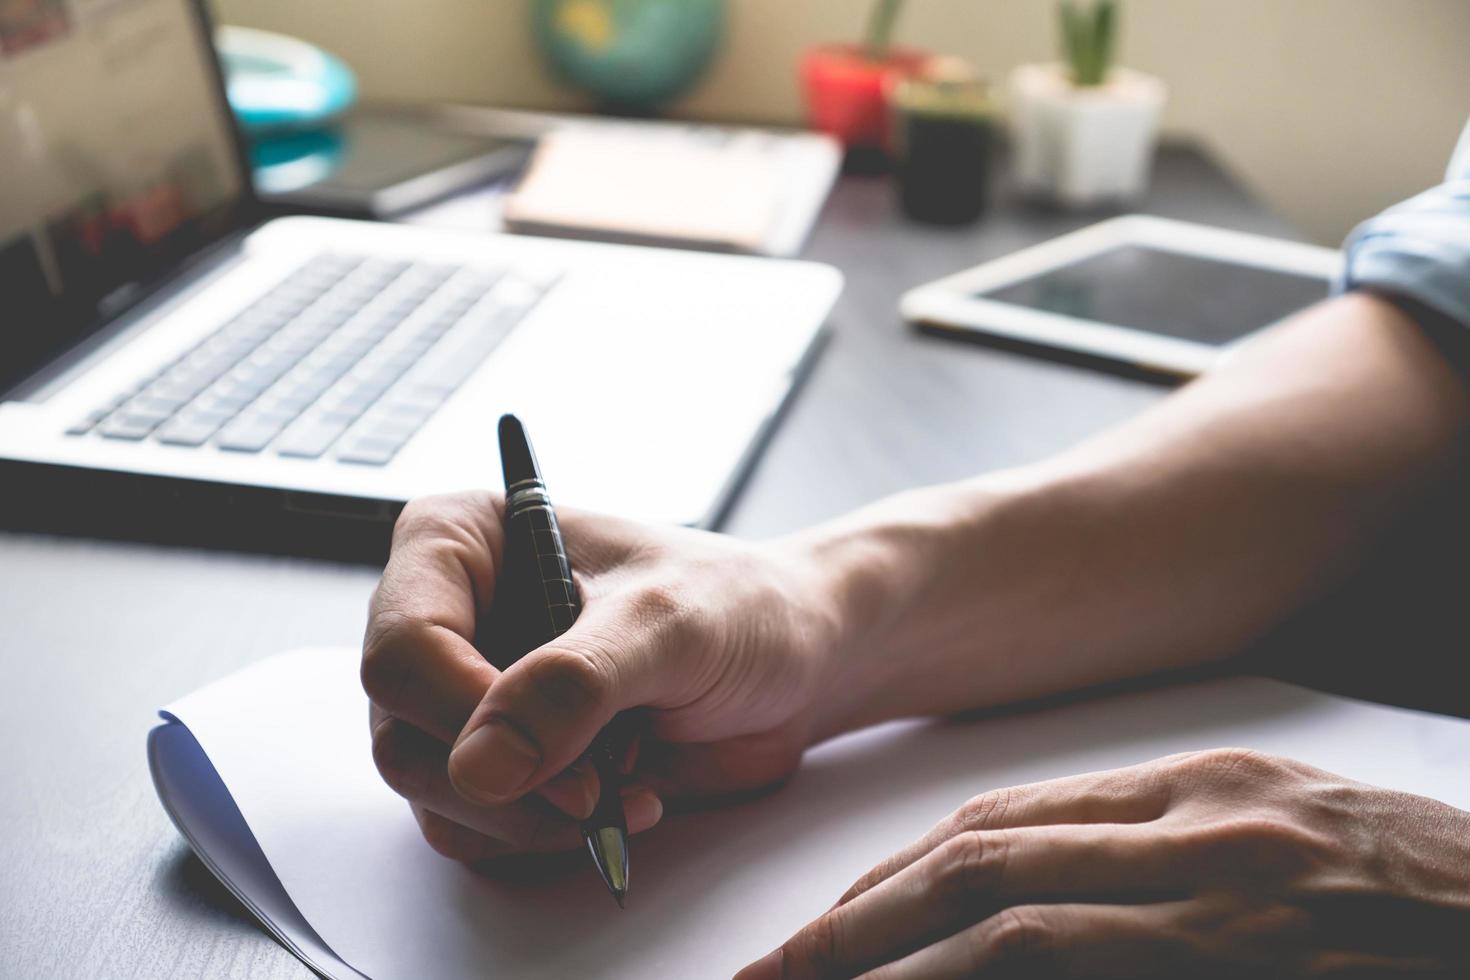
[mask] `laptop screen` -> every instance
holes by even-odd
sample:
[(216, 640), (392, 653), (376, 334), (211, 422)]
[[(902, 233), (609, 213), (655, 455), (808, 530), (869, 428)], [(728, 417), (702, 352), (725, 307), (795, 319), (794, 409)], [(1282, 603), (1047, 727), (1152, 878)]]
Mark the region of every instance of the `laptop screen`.
[(197, 0), (0, 0), (0, 295), (0, 383), (10, 382), (76, 340), (105, 312), (187, 255), (231, 228), (246, 193), (241, 160)]

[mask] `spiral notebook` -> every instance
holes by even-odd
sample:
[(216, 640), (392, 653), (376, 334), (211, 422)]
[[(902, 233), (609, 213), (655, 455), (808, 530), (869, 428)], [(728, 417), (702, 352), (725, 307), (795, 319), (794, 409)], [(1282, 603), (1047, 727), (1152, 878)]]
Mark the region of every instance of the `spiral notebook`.
[(1233, 744), (1284, 754), (1351, 777), (1470, 808), (1470, 722), (1341, 699), (1270, 681), (1242, 678), (1192, 684), (963, 723), (897, 722), (839, 738), (812, 750), (795, 778), (781, 791), (741, 806), (668, 817), (656, 830), (634, 838), (628, 908), (620, 912), (591, 868), (517, 883), (487, 880), (427, 848), (406, 805), (379, 781), (370, 756), (366, 701), (358, 685), (356, 650), (316, 648), (269, 658), (173, 703), (148, 737), (148, 754), (159, 798), (198, 856), (277, 938), (324, 977), (435, 980), (473, 976), (544, 980), (578, 977), (672, 978), (729, 976), (827, 908), (863, 871), (922, 834), (966, 799), (985, 790), (1139, 762), (1176, 752)]

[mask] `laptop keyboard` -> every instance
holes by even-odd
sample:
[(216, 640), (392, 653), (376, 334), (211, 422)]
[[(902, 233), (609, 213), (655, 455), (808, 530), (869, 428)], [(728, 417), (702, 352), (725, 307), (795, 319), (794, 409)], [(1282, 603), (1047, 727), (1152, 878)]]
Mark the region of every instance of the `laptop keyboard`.
[(67, 433), (183, 447), (212, 445), (221, 450), (307, 459), (329, 456), (345, 463), (385, 465), (475, 370), (552, 285), (550, 278), (516, 271), (325, 254), (313, 258), (191, 350), (80, 420)]

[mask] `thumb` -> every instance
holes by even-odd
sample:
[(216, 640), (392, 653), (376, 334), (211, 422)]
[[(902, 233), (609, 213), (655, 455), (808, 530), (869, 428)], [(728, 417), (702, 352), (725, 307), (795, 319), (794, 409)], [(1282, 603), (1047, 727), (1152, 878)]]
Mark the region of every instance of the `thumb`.
[(632, 609), (614, 613), (586, 610), (568, 632), (522, 658), (497, 677), (465, 726), (449, 755), (448, 772), (457, 792), (476, 803), (498, 805), (514, 800), (556, 775), (584, 754), (595, 735), (621, 710), (671, 697), (682, 681), (663, 652), (670, 648), (670, 629), (656, 617), (633, 614)]

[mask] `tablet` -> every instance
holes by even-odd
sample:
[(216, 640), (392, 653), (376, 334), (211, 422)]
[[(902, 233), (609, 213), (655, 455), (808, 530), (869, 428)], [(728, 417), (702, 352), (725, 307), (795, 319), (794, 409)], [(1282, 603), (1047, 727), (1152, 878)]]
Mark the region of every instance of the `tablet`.
[(1126, 216), (1105, 221), (910, 290), (900, 299), (904, 319), (938, 331), (991, 336), (1187, 378), (1205, 371), (1231, 344), (1326, 297), (1342, 256), (1333, 249), (1150, 216)]

